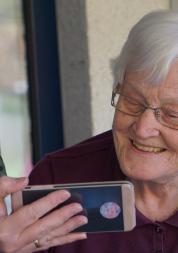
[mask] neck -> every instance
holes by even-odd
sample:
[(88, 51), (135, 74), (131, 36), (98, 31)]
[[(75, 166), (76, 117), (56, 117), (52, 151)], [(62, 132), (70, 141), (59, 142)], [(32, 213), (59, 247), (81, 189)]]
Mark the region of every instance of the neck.
[(134, 180), (133, 182), (135, 189), (136, 206), (138, 210), (142, 213), (148, 218), (153, 221), (161, 221), (165, 220), (174, 214), (178, 209), (178, 180), (175, 179), (174, 181), (160, 182), (151, 182), (153, 181), (147, 182)]

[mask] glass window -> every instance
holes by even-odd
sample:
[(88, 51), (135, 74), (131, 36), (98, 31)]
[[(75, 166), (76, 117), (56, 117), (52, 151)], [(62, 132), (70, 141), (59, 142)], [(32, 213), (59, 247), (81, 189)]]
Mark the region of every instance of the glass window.
[(22, 8), (20, 0), (1, 0), (0, 3), (0, 73), (0, 139), (1, 153), (6, 166), (7, 174), (11, 176), (28, 175), (32, 166), (31, 151), (30, 128), (30, 120), (28, 108), (28, 86), (26, 72), (26, 63), (24, 41), (24, 25), (22, 15)]

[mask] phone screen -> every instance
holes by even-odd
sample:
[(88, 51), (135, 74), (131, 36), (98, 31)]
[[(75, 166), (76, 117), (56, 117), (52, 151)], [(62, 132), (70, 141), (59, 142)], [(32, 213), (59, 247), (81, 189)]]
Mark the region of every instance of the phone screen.
[[(71, 188), (67, 189), (71, 192), (71, 198), (60, 205), (57, 208), (61, 207), (72, 202), (77, 202), (81, 204), (84, 209), (82, 212), (82, 214), (86, 215), (88, 219), (88, 224), (82, 226), (75, 231), (93, 232), (120, 231), (124, 230), (123, 214), (122, 197), (122, 190), (121, 186), (101, 186), (97, 187), (93, 186), (93, 187), (75, 188)], [(46, 190), (45, 189), (41, 190), (37, 190), (29, 191), (23, 191), (22, 197), (24, 204), (28, 204), (38, 199), (55, 190), (56, 189), (50, 189)]]

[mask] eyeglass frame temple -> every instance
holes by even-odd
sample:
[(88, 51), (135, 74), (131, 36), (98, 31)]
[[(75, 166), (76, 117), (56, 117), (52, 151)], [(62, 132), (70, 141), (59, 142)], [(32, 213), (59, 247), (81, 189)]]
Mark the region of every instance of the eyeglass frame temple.
[[(148, 109), (152, 109), (150, 110), (154, 111), (154, 114), (156, 118), (160, 116), (160, 109), (162, 108), (158, 107), (156, 108), (148, 106), (145, 105), (140, 103), (140, 105), (141, 105), (146, 109), (144, 110)], [(112, 94), (111, 101), (111, 105), (116, 108), (115, 104), (114, 103), (114, 99), (117, 93), (118, 94), (122, 96), (126, 96), (120, 92), (117, 92), (116, 89), (117, 88), (113, 89)], [(138, 103), (139, 105), (139, 102)]]

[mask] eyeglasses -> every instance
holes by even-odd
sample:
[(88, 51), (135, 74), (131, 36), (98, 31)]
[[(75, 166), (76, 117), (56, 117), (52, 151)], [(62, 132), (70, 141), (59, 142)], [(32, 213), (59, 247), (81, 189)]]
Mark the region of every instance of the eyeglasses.
[(178, 105), (176, 105), (177, 106), (177, 110), (175, 110), (175, 106), (175, 105), (171, 104), (166, 104), (158, 108), (154, 108), (143, 104), (138, 101), (135, 99), (122, 93), (116, 88), (112, 93), (111, 104), (116, 110), (133, 117), (139, 117), (145, 110), (149, 109), (153, 111), (156, 118), (158, 122), (167, 127), (173, 129), (178, 130)]

